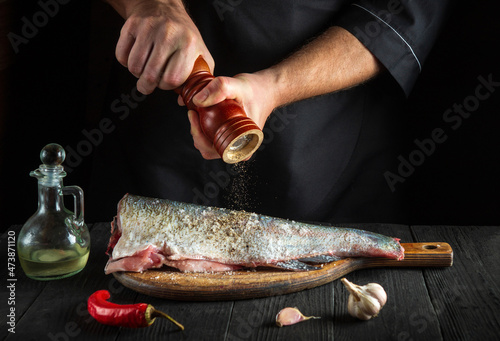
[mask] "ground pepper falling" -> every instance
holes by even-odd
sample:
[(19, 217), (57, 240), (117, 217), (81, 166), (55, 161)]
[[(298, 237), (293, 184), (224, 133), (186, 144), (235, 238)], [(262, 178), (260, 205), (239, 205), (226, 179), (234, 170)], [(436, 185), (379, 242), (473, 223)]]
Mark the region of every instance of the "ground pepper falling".
[(232, 173), (236, 175), (231, 177), (231, 180), (225, 191), (224, 199), (229, 209), (237, 210), (254, 211), (257, 204), (256, 197), (253, 189), (256, 181), (255, 175), (252, 171), (253, 165), (253, 160), (236, 163), (232, 165)]

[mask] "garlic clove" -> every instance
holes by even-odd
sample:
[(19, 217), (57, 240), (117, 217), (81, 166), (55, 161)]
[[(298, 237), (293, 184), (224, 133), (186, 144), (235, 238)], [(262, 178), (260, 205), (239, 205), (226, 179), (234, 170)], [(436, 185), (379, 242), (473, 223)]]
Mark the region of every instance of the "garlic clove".
[(372, 318), (377, 316), (381, 308), (381, 307), (377, 300), (370, 297), (362, 297), (361, 300), (356, 301), (353, 295), (351, 295), (348, 302), (348, 312), (353, 316), (363, 320), (368, 320)]
[(367, 293), (374, 297), (376, 297), (382, 307), (384, 306), (387, 301), (387, 295), (384, 289), (380, 284), (374, 283), (368, 283), (368, 284), (364, 286)]
[(348, 313), (352, 316), (362, 320), (367, 320), (371, 319), (374, 315), (366, 313), (365, 312), (359, 305), (352, 301), (352, 299), (350, 298), (354, 297), (351, 295), (348, 302)]
[(351, 316), (364, 320), (368, 320), (377, 316), (380, 311), (387, 301), (387, 295), (383, 287), (376, 283), (370, 283), (364, 286), (360, 286), (350, 282), (347, 279), (343, 278), (341, 280), (350, 293), (348, 301), (348, 311)]
[(276, 316), (276, 324), (280, 327), (284, 326), (291, 325), (310, 319), (319, 319), (320, 317), (311, 316), (307, 317), (305, 316), (296, 308), (287, 307), (287, 308), (282, 309)]

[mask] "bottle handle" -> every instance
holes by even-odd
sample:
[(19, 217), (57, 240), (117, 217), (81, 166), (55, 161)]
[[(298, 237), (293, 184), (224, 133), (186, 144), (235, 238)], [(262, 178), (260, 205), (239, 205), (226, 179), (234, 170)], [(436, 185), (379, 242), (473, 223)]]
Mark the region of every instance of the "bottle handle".
[(74, 199), (73, 219), (78, 225), (82, 225), (84, 222), (84, 197), (83, 190), (78, 186), (63, 186), (62, 191), (63, 195), (72, 195)]

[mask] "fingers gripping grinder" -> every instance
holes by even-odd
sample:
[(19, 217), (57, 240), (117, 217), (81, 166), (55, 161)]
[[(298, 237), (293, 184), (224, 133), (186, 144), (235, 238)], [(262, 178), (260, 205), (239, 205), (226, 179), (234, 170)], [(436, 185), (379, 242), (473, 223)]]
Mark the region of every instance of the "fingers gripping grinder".
[(188, 109), (196, 111), (199, 116), (201, 129), (206, 136), (212, 141), (217, 152), (225, 162), (230, 164), (239, 162), (248, 158), (259, 148), (263, 140), (263, 133), (253, 120), (248, 117), (239, 103), (231, 99), (227, 99), (222, 102), (210, 107), (198, 107), (193, 104), (192, 98), (208, 84), (215, 77), (211, 74), (208, 66), (204, 59), (200, 56), (196, 61), (192, 72), (184, 84), (174, 91), (180, 94)]

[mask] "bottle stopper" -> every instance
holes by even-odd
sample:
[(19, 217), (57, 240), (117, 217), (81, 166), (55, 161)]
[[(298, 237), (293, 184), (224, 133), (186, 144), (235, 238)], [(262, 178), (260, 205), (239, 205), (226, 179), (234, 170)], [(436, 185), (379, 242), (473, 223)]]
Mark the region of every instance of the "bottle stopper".
[(54, 143), (50, 143), (43, 148), (40, 153), (40, 159), (43, 164), (47, 166), (59, 166), (64, 162), (66, 155), (65, 151), (61, 145)]
[(66, 155), (64, 148), (58, 144), (54, 143), (50, 143), (43, 148), (40, 153), (40, 159), (42, 163), (39, 168), (31, 172), (30, 171), (30, 175), (39, 179), (43, 179), (48, 182), (56, 181), (58, 178), (67, 176), (62, 165), (63, 161), (64, 162)]

